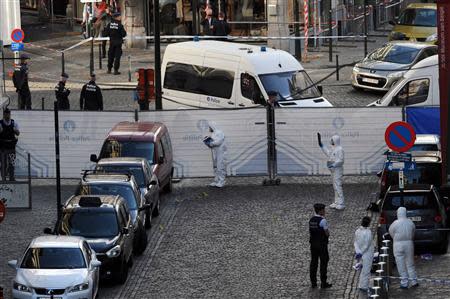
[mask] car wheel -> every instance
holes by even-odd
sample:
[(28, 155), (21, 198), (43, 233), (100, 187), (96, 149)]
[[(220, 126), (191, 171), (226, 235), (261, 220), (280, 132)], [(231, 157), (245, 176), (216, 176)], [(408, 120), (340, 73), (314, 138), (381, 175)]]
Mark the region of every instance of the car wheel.
[(152, 226), (151, 222), (152, 220), (152, 212), (149, 210), (147, 210), (145, 216), (145, 229), (150, 229)]
[[(125, 262), (127, 261), (122, 261), (122, 263), (121, 268), (119, 273), (117, 273), (117, 282), (122, 285), (123, 284), (125, 283), (128, 277), (129, 267), (129, 263)], [(132, 258), (133, 257), (130, 257), (130, 261)]]
[(172, 184), (172, 173), (169, 177), (169, 179), (165, 186), (164, 186), (163, 190), (165, 193), (169, 193), (172, 192), (173, 187)]
[(157, 197), (158, 197), (155, 205), (157, 205), (153, 208), (152, 213), (152, 217), (158, 217), (160, 214), (160, 198), (158, 193)]

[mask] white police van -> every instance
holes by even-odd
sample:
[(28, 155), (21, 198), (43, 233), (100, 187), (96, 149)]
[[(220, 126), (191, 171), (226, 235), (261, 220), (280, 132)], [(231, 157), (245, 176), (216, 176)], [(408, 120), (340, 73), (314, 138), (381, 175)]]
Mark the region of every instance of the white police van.
[(264, 46), (256, 46), (230, 42), (210, 41), (191, 41), (167, 45), (162, 64), (163, 109), (194, 108), (208, 107), (213, 108), (242, 108), (265, 104), (268, 98), (267, 92), (272, 91), (278, 92), (278, 103), (280, 107), (333, 107), (322, 95), (321, 88), (314, 84), (301, 65), (294, 57), (285, 51), (268, 48)]

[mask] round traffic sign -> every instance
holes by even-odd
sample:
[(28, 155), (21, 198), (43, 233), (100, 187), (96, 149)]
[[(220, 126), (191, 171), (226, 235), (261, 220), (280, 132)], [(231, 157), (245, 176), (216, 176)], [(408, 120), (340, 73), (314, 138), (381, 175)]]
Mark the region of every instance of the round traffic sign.
[(4, 202), (3, 203), (2, 199), (0, 199), (0, 223), (4, 220), (6, 213), (6, 208)]
[(416, 139), (416, 135), (413, 127), (409, 124), (400, 120), (389, 125), (385, 133), (385, 141), (389, 148), (394, 151), (399, 152), (404, 152), (409, 150), (413, 146)]
[(11, 34), (11, 38), (14, 42), (19, 43), (23, 41), (25, 37), (24, 31), (22, 29), (18, 28), (17, 28), (13, 30)]

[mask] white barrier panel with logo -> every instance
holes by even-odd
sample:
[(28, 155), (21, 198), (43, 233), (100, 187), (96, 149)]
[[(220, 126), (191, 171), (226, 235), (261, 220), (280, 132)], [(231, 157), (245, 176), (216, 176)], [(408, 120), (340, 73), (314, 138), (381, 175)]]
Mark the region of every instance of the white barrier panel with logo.
[(370, 108), (339, 108), (317, 109), (276, 109), (276, 116), (277, 125), (276, 130), (278, 161), (278, 174), (298, 174), (302, 175), (321, 174), (329, 174), (326, 164), (327, 158), (318, 146), (317, 133), (320, 132), (322, 136), (323, 145), (330, 145), (331, 136), (338, 134), (341, 138), (341, 144), (345, 153), (344, 174), (363, 174), (374, 173), (382, 169), (385, 158), (383, 154), (387, 147), (384, 140), (385, 130), (390, 123), (401, 120), (401, 108)]
[[(276, 109), (277, 130), (278, 170), (280, 174), (327, 174), (325, 158), (317, 145), (316, 133), (321, 132), (325, 144), (335, 132), (342, 136), (342, 144), (346, 153), (345, 174), (359, 174), (372, 173), (380, 169), (383, 162), (384, 132), (388, 124), (401, 118), (401, 110), (396, 108), (383, 109), (371, 108), (330, 108), (326, 109)], [(208, 131), (208, 121), (215, 121), (220, 129), (224, 131), (228, 145), (227, 162), (227, 175), (250, 175), (267, 174), (267, 164), (266, 109), (262, 108), (239, 110), (183, 110), (148, 112), (139, 113), (140, 121), (159, 121), (165, 123), (170, 133), (174, 151), (175, 177), (203, 177), (212, 175), (211, 151), (201, 142)], [(60, 123), (61, 176), (65, 178), (78, 178), (81, 170), (91, 168), (89, 157), (92, 153), (98, 154), (104, 139), (111, 128), (120, 121), (134, 121), (134, 112), (96, 112), (63, 111), (59, 113)], [(33, 177), (55, 177), (54, 115), (52, 111), (13, 111), (12, 116), (20, 125), (21, 133), (17, 147), (19, 156), (31, 153), (31, 173)], [(19, 163), (17, 173), (26, 173)]]

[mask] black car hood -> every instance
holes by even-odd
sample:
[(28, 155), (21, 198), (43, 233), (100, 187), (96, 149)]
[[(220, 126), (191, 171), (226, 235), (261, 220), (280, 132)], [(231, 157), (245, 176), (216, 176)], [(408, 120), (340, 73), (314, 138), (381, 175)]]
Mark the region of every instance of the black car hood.
[(112, 238), (86, 238), (87, 241), (92, 249), (97, 253), (105, 253), (110, 249), (116, 245), (120, 235), (118, 235)]

